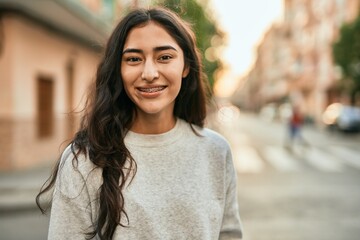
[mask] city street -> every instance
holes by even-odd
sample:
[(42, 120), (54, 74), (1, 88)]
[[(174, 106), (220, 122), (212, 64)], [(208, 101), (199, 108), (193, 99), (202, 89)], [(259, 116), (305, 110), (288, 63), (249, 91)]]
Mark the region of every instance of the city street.
[[(97, 200), (109, 199), (104, 205), (116, 203), (109, 192), (117, 182), (114, 176), (129, 180), (134, 179), (134, 186), (117, 199), (124, 199), (125, 211), (141, 220), (132, 229), (156, 224), (152, 219), (158, 219), (158, 225), (173, 233), (172, 240), (185, 240), (187, 232), (203, 228), (201, 219), (186, 213), (206, 214), (208, 222), (220, 217), (225, 227), (228, 218), (219, 209), (219, 201), (232, 206), (220, 192), (234, 192), (235, 187), (222, 191), (229, 174), (222, 175), (224, 167), (220, 150), (213, 137), (209, 141), (190, 137), (179, 122), (170, 134), (163, 134), (175, 124), (173, 113), (194, 122), (202, 121), (207, 108), (205, 126), (223, 136), (230, 145), (232, 158), (237, 177), (237, 193), (244, 240), (360, 240), (360, 0), (257, 0), (253, 1), (199, 0), (43, 0), (0, 0), (0, 240), (42, 240), (48, 237), (52, 190), (41, 195), (40, 202), (49, 202), (47, 214), (43, 215), (36, 204), (35, 199), (40, 190), (52, 183), (51, 176), (60, 176), (64, 181), (56, 182), (56, 191), (66, 203), (79, 196), (90, 199), (85, 210), (93, 210), (90, 224), (99, 224), (100, 232), (104, 229), (96, 213)], [(80, 143), (78, 154), (86, 152), (97, 165), (94, 169), (77, 154), (72, 162), (56, 164), (71, 138)], [(70, 227), (77, 228), (68, 212), (81, 216), (82, 205), (62, 210)], [(110, 169), (103, 172), (104, 180), (115, 183), (96, 190), (100, 165)], [(58, 222), (68, 233), (73, 232), (56, 218), (52, 218), (51, 231)], [(179, 219), (176, 208), (181, 208), (181, 216), (191, 227), (171, 219)], [(138, 137), (142, 133), (160, 133), (160, 136)], [(126, 128), (136, 132), (133, 137), (126, 137)], [(167, 238), (154, 227), (152, 232), (161, 238)], [(227, 163), (231, 163), (229, 151), (226, 151)], [(82, 180), (96, 183), (82, 186)], [(163, 217), (175, 229), (165, 226)], [(66, 169), (71, 163), (79, 169)], [(300, 133), (295, 142), (289, 137), (296, 135)], [(115, 167), (124, 168), (120, 175)], [(61, 175), (63, 165), (68, 172)], [(293, 134), (289, 134), (289, 119)], [(124, 159), (112, 159), (119, 155)], [(166, 215), (157, 217), (156, 212)]]
[[(305, 147), (296, 146), (292, 151), (285, 148), (286, 134), (285, 124), (278, 122), (269, 122), (251, 114), (240, 112), (231, 113), (231, 111), (226, 111), (218, 118), (213, 117), (210, 126), (223, 134), (229, 141), (232, 147), (235, 165), (238, 173), (238, 192), (241, 216), (244, 228), (244, 240), (301, 240), (305, 239), (318, 240), (358, 240), (360, 235), (360, 173), (359, 135), (346, 135), (319, 130), (310, 126), (305, 128), (303, 134), (309, 145)], [(48, 218), (40, 216), (40, 212), (33, 210), (11, 212), (0, 215), (0, 227), (1, 239), (8, 240), (22, 239), (33, 240), (46, 239), (48, 223)]]
[(304, 129), (303, 135), (310, 146), (304, 147), (298, 146), (292, 152), (284, 147), (286, 139), (286, 124), (277, 122), (268, 122), (250, 114), (240, 113), (239, 116), (228, 111), (224, 111), (214, 128), (218, 129), (229, 141), (233, 149), (234, 161), (238, 174), (238, 192), (241, 216), (246, 240), (295, 240), (306, 239), (327, 240), (331, 239), (352, 240), (360, 239), (360, 190), (359, 186), (360, 178), (360, 143), (358, 135), (345, 135), (338, 133), (332, 133), (324, 130), (320, 131), (311, 126)]

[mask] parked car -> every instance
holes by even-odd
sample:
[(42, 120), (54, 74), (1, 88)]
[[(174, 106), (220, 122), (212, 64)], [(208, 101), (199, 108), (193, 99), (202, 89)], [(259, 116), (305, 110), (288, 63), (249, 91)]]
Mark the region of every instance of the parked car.
[(323, 120), (324, 123), (331, 128), (346, 132), (359, 132), (360, 130), (360, 107), (345, 105), (338, 103), (333, 103), (327, 107), (322, 116)]

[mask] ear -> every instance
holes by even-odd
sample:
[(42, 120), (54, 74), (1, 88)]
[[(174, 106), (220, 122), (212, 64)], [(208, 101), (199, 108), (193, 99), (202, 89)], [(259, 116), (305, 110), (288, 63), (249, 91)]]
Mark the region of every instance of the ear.
[(185, 65), (182, 75), (182, 79), (183, 78), (187, 77), (190, 71), (190, 67), (187, 65)]

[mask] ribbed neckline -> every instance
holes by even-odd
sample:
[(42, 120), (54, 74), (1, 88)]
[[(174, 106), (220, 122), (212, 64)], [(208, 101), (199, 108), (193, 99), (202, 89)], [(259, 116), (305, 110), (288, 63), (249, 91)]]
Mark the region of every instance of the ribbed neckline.
[(178, 117), (175, 125), (172, 129), (167, 132), (159, 134), (141, 134), (130, 131), (126, 134), (125, 139), (124, 139), (126, 144), (145, 147), (156, 147), (168, 145), (173, 143), (180, 139), (184, 133), (184, 127), (187, 123), (183, 120), (179, 118)]

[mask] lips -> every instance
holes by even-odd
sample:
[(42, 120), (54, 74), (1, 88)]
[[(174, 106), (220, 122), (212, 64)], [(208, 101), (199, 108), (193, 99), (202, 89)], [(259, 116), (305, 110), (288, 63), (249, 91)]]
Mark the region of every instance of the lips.
[(159, 86), (155, 87), (141, 87), (137, 88), (140, 92), (149, 93), (153, 93), (161, 91), (165, 89), (167, 87), (163, 86)]

